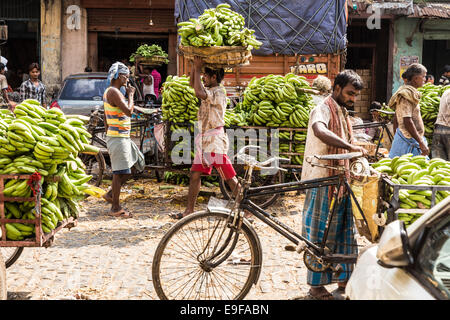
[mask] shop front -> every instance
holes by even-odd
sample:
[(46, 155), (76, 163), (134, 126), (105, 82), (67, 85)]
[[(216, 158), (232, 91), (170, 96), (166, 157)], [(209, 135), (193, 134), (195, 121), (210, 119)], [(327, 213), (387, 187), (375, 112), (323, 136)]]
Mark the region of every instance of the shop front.
[(159, 1), (137, 0), (133, 1), (123, 0), (115, 1), (81, 0), (81, 7), (86, 10), (87, 20), (87, 42), (88, 50), (87, 65), (95, 71), (107, 71), (110, 65), (116, 61), (128, 61), (131, 55), (141, 44), (158, 44), (169, 56), (170, 63), (157, 68), (163, 79), (170, 74), (176, 74), (177, 67), (176, 38), (176, 28), (174, 16), (175, 1)]

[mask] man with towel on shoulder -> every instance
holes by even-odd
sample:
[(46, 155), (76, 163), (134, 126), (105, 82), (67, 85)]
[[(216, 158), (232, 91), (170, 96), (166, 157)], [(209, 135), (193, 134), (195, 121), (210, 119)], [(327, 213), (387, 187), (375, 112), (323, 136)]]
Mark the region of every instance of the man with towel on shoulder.
[[(119, 199), (121, 187), (129, 178), (131, 174), (131, 169), (134, 165), (137, 170), (142, 171), (145, 164), (144, 156), (130, 137), (131, 125), (131, 118), (134, 108), (134, 96), (135, 88), (128, 85), (130, 71), (123, 63), (117, 62), (110, 67), (108, 74), (108, 82), (110, 85), (106, 90), (103, 97), (104, 104), (106, 137), (107, 147), (110, 157), (113, 174), (112, 188), (102, 197), (112, 205), (109, 215), (116, 217), (123, 217), (127, 218), (132, 217), (131, 213), (125, 211), (119, 204)], [(128, 103), (120, 90), (122, 87), (126, 87), (126, 92), (128, 96)]]

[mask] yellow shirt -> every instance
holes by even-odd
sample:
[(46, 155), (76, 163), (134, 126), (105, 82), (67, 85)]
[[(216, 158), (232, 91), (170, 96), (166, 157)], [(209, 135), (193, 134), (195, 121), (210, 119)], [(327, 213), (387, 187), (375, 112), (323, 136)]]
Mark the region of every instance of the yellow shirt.
[(107, 136), (112, 137), (125, 137), (129, 138), (131, 129), (131, 118), (129, 117), (118, 107), (113, 106), (107, 102), (106, 96), (108, 91), (111, 87), (109, 87), (105, 92), (103, 97), (104, 101), (104, 108), (105, 116), (107, 123), (108, 127)]

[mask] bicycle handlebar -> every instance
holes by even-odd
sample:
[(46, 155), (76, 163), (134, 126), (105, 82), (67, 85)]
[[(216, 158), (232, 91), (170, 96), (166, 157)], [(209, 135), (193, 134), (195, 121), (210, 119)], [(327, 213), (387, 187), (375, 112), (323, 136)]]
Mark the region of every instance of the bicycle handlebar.
[(396, 113), (392, 111), (390, 111), (379, 109), (374, 109), (370, 110), (371, 114), (373, 112), (378, 112), (389, 115), (393, 115)]
[(277, 161), (290, 161), (290, 159), (283, 158), (279, 157), (272, 157), (264, 161), (260, 162), (254, 157), (246, 154), (244, 152), (248, 149), (260, 149), (260, 146), (256, 146), (250, 145), (249, 146), (245, 146), (239, 150), (236, 156), (239, 159), (243, 161), (247, 165), (259, 168), (263, 168), (269, 170), (274, 169), (278, 170), (287, 171), (287, 170), (278, 166), (277, 164), (273, 166), (267, 167), (266, 166)]

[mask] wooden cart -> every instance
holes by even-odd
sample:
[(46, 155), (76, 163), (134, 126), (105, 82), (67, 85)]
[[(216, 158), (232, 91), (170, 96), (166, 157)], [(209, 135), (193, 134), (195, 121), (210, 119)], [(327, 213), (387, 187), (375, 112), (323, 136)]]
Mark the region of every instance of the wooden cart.
[[(44, 233), (42, 229), (41, 200), (41, 193), (37, 191), (34, 196), (28, 198), (18, 197), (5, 197), (3, 193), (5, 181), (11, 179), (29, 180), (32, 175), (13, 174), (9, 175), (0, 175), (0, 228), (1, 232), (0, 243), (0, 248), (4, 247), (19, 248), (12, 257), (3, 257), (7, 266), (8, 267), (18, 259), (24, 247), (49, 247), (53, 243), (55, 234), (64, 228), (71, 228), (76, 226), (77, 220), (72, 217), (59, 222), (55, 229), (48, 233)], [(7, 219), (5, 215), (5, 202), (35, 202), (35, 219), (31, 220), (19, 219)], [(34, 236), (31, 236), (22, 240), (15, 241), (7, 239), (5, 223), (18, 223), (33, 224), (35, 227)], [(33, 182), (35, 190), (41, 190), (41, 186), (40, 182)]]

